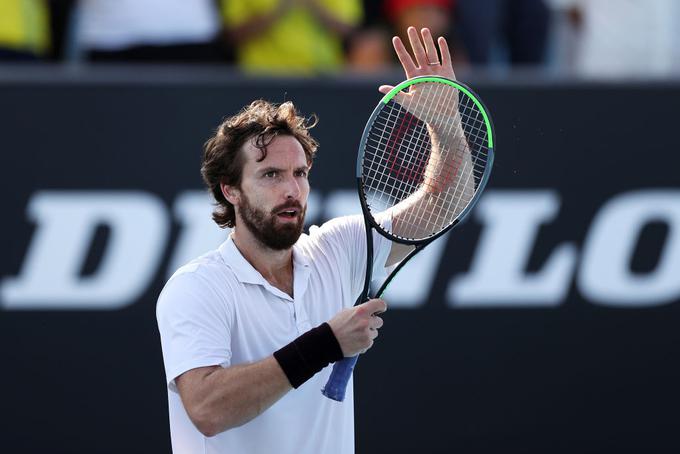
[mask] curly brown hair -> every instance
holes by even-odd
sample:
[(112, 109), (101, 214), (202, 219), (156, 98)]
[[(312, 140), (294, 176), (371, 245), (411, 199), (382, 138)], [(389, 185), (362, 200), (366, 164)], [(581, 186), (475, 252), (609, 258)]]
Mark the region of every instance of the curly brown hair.
[(267, 157), (267, 147), (276, 136), (280, 134), (293, 136), (300, 143), (305, 153), (308, 165), (311, 166), (319, 144), (310, 134), (309, 130), (317, 124), (317, 118), (314, 114), (309, 120), (299, 115), (293, 103), (289, 101), (281, 104), (273, 104), (263, 100), (256, 100), (241, 110), (238, 114), (223, 120), (212, 137), (205, 143), (201, 171), (203, 179), (217, 203), (211, 218), (222, 228), (234, 226), (236, 217), (234, 207), (224, 196), (220, 188), (221, 183), (231, 186), (240, 187), (245, 154), (240, 151), (245, 142), (254, 138), (253, 145), (262, 151), (258, 163)]

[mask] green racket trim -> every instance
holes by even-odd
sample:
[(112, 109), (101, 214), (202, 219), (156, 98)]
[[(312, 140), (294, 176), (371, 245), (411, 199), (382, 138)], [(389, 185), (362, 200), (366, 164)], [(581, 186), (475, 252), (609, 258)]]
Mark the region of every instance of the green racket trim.
[(492, 130), (490, 121), (486, 110), (475, 94), (466, 86), (458, 82), (442, 77), (422, 76), (407, 80), (394, 87), (391, 91), (382, 98), (381, 102), (386, 104), (396, 96), (400, 92), (404, 89), (412, 85), (425, 82), (432, 82), (443, 83), (452, 86), (466, 94), (475, 104), (482, 114), (485, 124), (487, 128), (488, 148), (493, 148), (493, 134), (489, 134)]
[[(414, 249), (402, 260), (390, 274), (376, 294), (379, 298), (383, 294), (396, 276), (411, 258), (429, 244), (456, 226), (468, 215), (480, 197), (488, 181), (494, 158), (493, 139), (493, 130), (490, 119), (481, 101), (474, 95), (472, 90), (457, 82), (445, 78), (425, 76), (412, 79), (401, 83), (384, 96), (372, 113), (364, 128), (361, 140), (356, 169), (357, 188), (365, 223), (367, 251), (372, 251), (372, 242), (373, 234), (371, 228), (384, 237), (396, 243), (412, 245)], [(453, 222), (437, 233), (428, 238), (417, 240), (396, 237), (381, 227), (373, 217), (367, 203), (366, 196), (363, 189), (363, 162), (367, 146), (366, 145), (370, 132), (379, 114), (388, 103), (403, 89), (410, 86), (422, 82), (444, 83), (464, 92), (474, 103), (481, 112), (487, 129), (488, 144), (487, 148), (488, 154), (483, 176), (473, 198)], [(330, 376), (322, 391), (323, 395), (333, 400), (340, 402), (344, 400), (347, 386), (359, 356), (349, 357), (335, 363)], [(364, 302), (368, 297), (372, 266), (372, 254), (367, 254), (366, 273), (364, 281), (364, 288), (356, 304)]]

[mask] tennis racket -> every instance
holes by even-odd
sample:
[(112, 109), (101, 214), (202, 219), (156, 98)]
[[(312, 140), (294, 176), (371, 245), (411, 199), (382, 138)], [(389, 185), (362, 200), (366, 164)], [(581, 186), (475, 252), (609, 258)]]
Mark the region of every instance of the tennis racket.
[[(379, 298), (392, 280), (408, 261), (430, 243), (458, 224), (471, 211), (488, 181), (494, 157), (494, 135), (490, 116), (478, 96), (469, 88), (460, 82), (437, 76), (421, 76), (402, 82), (385, 95), (374, 110), (365, 127), (359, 148), (356, 171), (358, 191), (366, 228), (367, 255), (364, 286), (356, 304), (362, 303), (369, 299), (369, 287), (372, 279), (373, 245), (372, 229), (394, 242), (414, 247), (389, 275), (374, 296)], [(346, 388), (359, 355), (335, 362), (330, 378), (321, 392), (329, 398), (338, 401), (344, 401)]]

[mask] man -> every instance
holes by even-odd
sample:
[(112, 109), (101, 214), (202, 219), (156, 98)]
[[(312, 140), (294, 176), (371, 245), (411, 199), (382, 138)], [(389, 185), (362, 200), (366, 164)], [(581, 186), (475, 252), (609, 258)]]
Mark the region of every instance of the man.
[(0, 61), (31, 61), (47, 57), (51, 47), (50, 38), (50, 12), (48, 2), (44, 0), (8, 0), (0, 2)]
[(219, 11), (214, 0), (87, 0), (75, 2), (74, 21), (76, 25), (73, 29), (76, 47), (90, 62), (216, 62), (222, 59), (221, 50), (217, 41), (220, 32)]
[(362, 2), (358, 0), (221, 0), (226, 35), (234, 45), (237, 62), (240, 68), (247, 71), (282, 74), (314, 74), (338, 71), (342, 69), (344, 62), (343, 41), (354, 33), (362, 18)]
[[(277, 106), (257, 100), (237, 115), (224, 121), (205, 147), (202, 174), (218, 205), (212, 217), (221, 227), (234, 227), (230, 237), (215, 251), (210, 252), (179, 269), (168, 282), (159, 298), (157, 313), (166, 371), (173, 449), (175, 453), (353, 453), (353, 390), (350, 382), (345, 402), (337, 403), (322, 396), (320, 392), (330, 373), (329, 363), (364, 352), (371, 347), (383, 322), (376, 314), (387, 309), (384, 301), (377, 299), (352, 307), (363, 286), (366, 250), (363, 220), (358, 216), (334, 219), (302, 236), (309, 186), (307, 178), (317, 146), (309, 131), (312, 126), (297, 114), (291, 102)], [(415, 63), (398, 37), (392, 41), (408, 78), (428, 74), (455, 78), (445, 39), (439, 38), (440, 58), (428, 28), (419, 33), (411, 26), (408, 33), (415, 56)], [(403, 259), (411, 247), (393, 244), (379, 235), (374, 235), (374, 272)], [(382, 223), (398, 222), (401, 215), (408, 215), (408, 208), (384, 217)], [(385, 85), (379, 88), (384, 94), (392, 88)]]

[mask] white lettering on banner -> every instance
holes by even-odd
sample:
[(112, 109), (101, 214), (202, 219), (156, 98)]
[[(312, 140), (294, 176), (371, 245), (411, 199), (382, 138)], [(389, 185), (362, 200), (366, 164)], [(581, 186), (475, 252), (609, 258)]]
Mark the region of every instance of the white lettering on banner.
[(318, 191), (311, 191), (308, 197), (307, 206), (306, 219), (305, 217), (307, 223), (311, 222), (315, 222), (320, 215), (321, 214), (322, 198)]
[(186, 191), (179, 194), (174, 203), (173, 210), (174, 217), (180, 223), (180, 232), (173, 255), (170, 260), (166, 273), (166, 278), (170, 277), (177, 269), (191, 260), (219, 246), (227, 237), (231, 229), (221, 229), (212, 219), (212, 214), (214, 207), (211, 196), (205, 191)]
[[(9, 310), (113, 310), (133, 304), (152, 284), (166, 251), (170, 221), (167, 209), (159, 198), (148, 193), (121, 191), (42, 191), (32, 195), (26, 214), (37, 225), (18, 275), (6, 277), (0, 284), (0, 307)], [(620, 195), (605, 204), (595, 217), (584, 243), (581, 266), (577, 273), (576, 288), (591, 302), (607, 306), (644, 307), (670, 303), (680, 298), (680, 189), (641, 190)], [(541, 225), (554, 221), (559, 211), (560, 200), (556, 192), (549, 190), (490, 190), (485, 194), (474, 214), (482, 226), (479, 241), (468, 272), (452, 278), (447, 289), (447, 305), (456, 308), (512, 307), (553, 307), (566, 301), (577, 261), (577, 249), (573, 243), (561, 243), (551, 252), (540, 270), (529, 273), (527, 267)], [(166, 276), (191, 259), (219, 245), (228, 234), (212, 222), (210, 196), (202, 191), (187, 191), (179, 194), (173, 206), (173, 213), (180, 227), (178, 239), (171, 254)], [(426, 303), (443, 257), (448, 236), (444, 236), (414, 258), (390, 287), (385, 296), (394, 308), (416, 308)], [(631, 272), (630, 263), (643, 226), (654, 221), (666, 222), (669, 231), (656, 268), (643, 274)], [(308, 221), (318, 223), (323, 219), (361, 212), (355, 190), (336, 190), (323, 197), (317, 192), (311, 192), (308, 207)], [(92, 274), (83, 277), (80, 273), (92, 244), (93, 233), (99, 225), (108, 225), (111, 233), (99, 264)]]
[[(44, 191), (32, 195), (28, 208), (28, 216), (37, 226), (19, 276), (4, 279), (0, 292), (3, 306), (8, 309), (34, 309), (49, 310), (74, 309), (91, 310), (120, 308), (132, 304), (147, 288), (158, 268), (167, 242), (169, 220), (162, 202), (148, 193), (119, 191)], [(110, 227), (110, 236), (99, 266), (91, 276), (79, 276), (79, 272), (87, 256), (96, 227), (103, 224)]]
[[(609, 306), (634, 307), (654, 306), (671, 302), (680, 298), (680, 190), (642, 190), (620, 195), (606, 203), (596, 216), (585, 240), (581, 266), (578, 276), (578, 284), (583, 295), (595, 303)], [(654, 221), (664, 221), (668, 227), (668, 235), (656, 268), (648, 273), (638, 275), (631, 272), (630, 266), (633, 253), (643, 226)]]
[[(390, 307), (399, 308), (416, 308), (425, 304), (430, 295), (439, 265), (448, 240), (448, 235), (444, 235), (430, 244), (409, 261), (389, 285), (383, 296), (389, 303)], [(381, 285), (382, 281), (377, 283)]]
[(327, 219), (331, 219), (337, 217), (357, 214), (361, 214), (361, 207), (356, 190), (337, 190), (328, 195), (325, 201), (323, 215)]
[(553, 252), (542, 269), (534, 273), (527, 273), (526, 268), (541, 224), (552, 221), (557, 215), (560, 205), (558, 194), (552, 191), (487, 191), (476, 207), (476, 217), (484, 225), (478, 247), (469, 272), (451, 280), (447, 293), (448, 304), (453, 307), (536, 306), (554, 306), (563, 302), (567, 295), (576, 260), (576, 247), (571, 244), (562, 244)]

